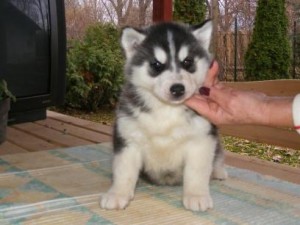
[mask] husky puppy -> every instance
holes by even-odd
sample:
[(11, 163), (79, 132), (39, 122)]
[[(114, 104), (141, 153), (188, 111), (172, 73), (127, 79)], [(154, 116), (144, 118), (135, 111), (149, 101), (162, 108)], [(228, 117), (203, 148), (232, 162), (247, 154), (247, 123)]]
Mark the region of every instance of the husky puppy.
[(185, 106), (183, 102), (196, 93), (203, 83), (211, 62), (211, 57), (208, 51), (212, 32), (212, 24), (210, 20), (198, 26), (191, 26), (174, 23), (162, 23), (140, 30), (128, 27), (123, 30), (121, 40), (126, 57), (125, 73), (126, 81), (120, 97), (113, 139), (114, 158), (113, 163), (113, 183), (109, 191), (101, 196), (100, 206), (105, 209), (124, 209), (133, 198), (136, 184), (140, 174), (144, 175), (152, 182), (159, 185), (175, 185), (183, 183), (183, 204), (185, 208), (194, 211), (204, 211), (214, 206), (209, 189), (210, 178), (225, 179), (227, 174), (223, 166), (223, 150), (220, 143), (216, 127), (207, 120)]

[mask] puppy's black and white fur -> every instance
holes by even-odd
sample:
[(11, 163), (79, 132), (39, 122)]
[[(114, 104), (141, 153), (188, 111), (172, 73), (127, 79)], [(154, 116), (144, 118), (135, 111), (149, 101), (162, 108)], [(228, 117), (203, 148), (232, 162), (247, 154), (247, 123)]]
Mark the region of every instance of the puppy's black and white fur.
[(131, 28), (125, 28), (122, 34), (121, 43), (126, 55), (126, 62), (125, 71), (126, 81), (119, 102), (114, 134), (113, 184), (107, 193), (102, 196), (100, 202), (101, 207), (107, 209), (124, 209), (133, 198), (136, 184), (140, 174), (145, 175), (151, 182), (161, 185), (173, 185), (183, 183), (183, 203), (186, 209), (197, 211), (204, 211), (214, 206), (210, 195), (209, 186), (210, 178), (225, 179), (227, 174), (223, 166), (223, 150), (219, 141), (216, 127), (207, 120), (186, 107), (183, 102), (192, 96), (202, 85), (209, 68), (211, 58), (208, 50), (212, 31), (212, 24), (210, 20), (201, 25), (193, 27), (187, 25), (172, 23), (163, 23), (151, 26), (142, 30)]

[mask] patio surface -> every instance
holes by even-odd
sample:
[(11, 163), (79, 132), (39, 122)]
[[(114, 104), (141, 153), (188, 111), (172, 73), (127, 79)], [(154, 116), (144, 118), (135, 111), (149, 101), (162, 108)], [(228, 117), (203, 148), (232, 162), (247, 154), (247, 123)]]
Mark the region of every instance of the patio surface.
[(106, 192), (111, 184), (111, 146), (109, 142), (100, 144), (79, 146), (45, 151), (4, 155), (0, 156), (0, 224), (9, 225), (49, 224), (74, 225), (116, 225), (131, 225), (174, 224), (178, 225), (195, 224), (226, 224), (230, 225), (247, 224), (254, 224), (263, 225), (267, 224), (278, 225), (300, 224), (300, 185), (272, 178), (250, 171), (228, 166), (229, 179), (223, 181), (212, 181), (210, 185), (211, 194), (214, 202), (214, 208), (205, 212), (192, 212), (184, 209), (182, 202), (182, 187), (160, 186), (155, 186), (145, 182), (140, 179), (137, 186), (135, 198), (126, 210), (109, 211), (101, 209), (98, 203), (101, 193)]
[[(97, 144), (105, 142), (110, 142), (112, 139), (112, 127), (107, 125), (85, 120), (62, 114), (50, 111), (47, 111), (47, 119), (34, 122), (18, 124), (8, 127), (7, 141), (0, 145), (0, 156), (8, 154), (36, 152), (55, 149), (89, 145), (93, 144)], [(243, 156), (235, 153), (226, 152), (225, 162), (228, 165), (257, 172), (264, 175), (274, 177), (295, 183), (300, 184), (300, 168), (292, 168), (292, 167), (254, 158), (254, 157)]]
[(110, 126), (73, 117), (50, 111), (47, 111), (47, 119), (34, 122), (18, 124), (8, 127), (7, 136), (7, 141), (0, 145), (0, 155), (9, 154), (41, 151), (65, 147), (69, 147), (93, 144), (111, 141), (112, 127)]
[(110, 185), (111, 177), (111, 142), (112, 127), (54, 112), (47, 111), (47, 119), (34, 122), (15, 125), (8, 127), (7, 141), (0, 146), (0, 224), (117, 224), (280, 224), (299, 224), (300, 212), (299, 199), (300, 169), (261, 160), (254, 158), (226, 152), (226, 162), (230, 177), (225, 182), (215, 181), (211, 183), (212, 196), (215, 203), (215, 208), (205, 213), (193, 213), (184, 209), (181, 203), (182, 187), (156, 187), (143, 182), (139, 182), (135, 201), (124, 211), (108, 211), (99, 209), (98, 200), (101, 192), (105, 192)]

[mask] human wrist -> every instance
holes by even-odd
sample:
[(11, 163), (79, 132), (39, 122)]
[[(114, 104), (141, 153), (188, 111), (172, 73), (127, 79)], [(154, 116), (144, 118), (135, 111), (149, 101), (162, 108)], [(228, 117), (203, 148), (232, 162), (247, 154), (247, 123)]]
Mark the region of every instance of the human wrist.
[(252, 120), (252, 124), (259, 125), (269, 125), (270, 123), (270, 116), (271, 112), (270, 108), (272, 104), (272, 101), (270, 97), (265, 95), (263, 97), (259, 98), (257, 98), (256, 107), (256, 111), (255, 109), (256, 114), (253, 115)]
[(291, 127), (293, 126), (293, 122), (292, 107), (293, 99), (290, 97), (275, 97), (267, 96), (265, 100), (264, 109), (265, 107), (265, 113), (260, 116), (264, 117), (263, 121), (262, 122), (263, 125), (272, 126), (276, 126)]

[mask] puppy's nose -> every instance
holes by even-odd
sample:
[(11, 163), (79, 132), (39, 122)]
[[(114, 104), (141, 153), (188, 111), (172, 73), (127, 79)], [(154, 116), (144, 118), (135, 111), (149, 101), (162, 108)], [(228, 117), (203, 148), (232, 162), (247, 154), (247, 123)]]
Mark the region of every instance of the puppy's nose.
[(184, 85), (180, 84), (175, 84), (170, 87), (170, 92), (172, 95), (173, 96), (177, 98), (178, 98), (184, 95), (185, 91), (185, 89)]

